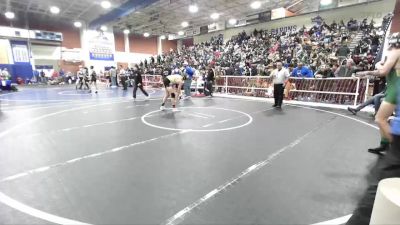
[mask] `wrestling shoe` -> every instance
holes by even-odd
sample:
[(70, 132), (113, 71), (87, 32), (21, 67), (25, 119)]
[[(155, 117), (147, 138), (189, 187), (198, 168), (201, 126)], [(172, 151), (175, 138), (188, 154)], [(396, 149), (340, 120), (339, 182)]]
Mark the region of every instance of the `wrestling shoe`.
[(349, 112), (350, 111), (353, 115), (355, 115), (357, 114), (357, 110), (353, 108), (349, 107), (347, 108)]
[(368, 149), (368, 152), (375, 154), (381, 155), (382, 153), (387, 151), (389, 148), (389, 144), (381, 144), (379, 147), (375, 148)]

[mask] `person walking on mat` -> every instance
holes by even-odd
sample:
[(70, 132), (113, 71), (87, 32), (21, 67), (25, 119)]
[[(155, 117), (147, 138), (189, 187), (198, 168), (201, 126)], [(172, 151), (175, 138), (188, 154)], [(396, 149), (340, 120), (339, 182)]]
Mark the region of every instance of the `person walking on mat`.
[(147, 100), (149, 98), (149, 94), (144, 90), (143, 85), (142, 77), (141, 72), (138, 66), (139, 65), (135, 65), (133, 69), (134, 69), (134, 82), (133, 95), (133, 99), (136, 100), (136, 95), (138, 87), (146, 97)]

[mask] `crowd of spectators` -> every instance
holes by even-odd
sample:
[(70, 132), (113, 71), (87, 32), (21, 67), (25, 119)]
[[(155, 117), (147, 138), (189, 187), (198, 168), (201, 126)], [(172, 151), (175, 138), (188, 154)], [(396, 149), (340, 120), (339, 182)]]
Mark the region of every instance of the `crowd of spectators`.
[[(376, 26), (374, 21), (365, 19), (361, 21), (350, 19), (346, 24), (343, 20), (338, 23), (334, 21), (328, 25), (321, 17), (316, 24), (308, 28), (304, 26), (299, 29), (286, 32), (280, 32), (276, 29), (270, 30), (255, 30), (250, 33), (243, 31), (224, 42), (224, 37), (220, 35), (212, 37), (210, 41), (196, 44), (192, 46), (185, 46), (179, 50), (172, 50), (157, 56), (153, 56), (140, 62), (139, 66), (143, 74), (167, 75), (184, 71), (184, 65), (188, 65), (195, 69), (194, 77), (201, 77), (205, 79), (211, 68), (216, 77), (223, 75), (246, 76), (269, 76), (276, 67), (276, 62), (281, 62), (289, 71), (291, 77), (321, 78), (338, 77), (350, 77), (359, 71), (372, 70), (377, 59), (386, 29), (392, 16), (388, 15), (383, 18), (382, 26)], [(27, 83), (58, 84), (76, 83), (77, 75), (68, 72), (52, 70), (47, 72), (43, 70), (36, 70), (34, 76)], [(123, 71), (127, 71), (126, 77), (130, 76), (128, 68), (124, 69), (118, 68), (117, 76), (124, 77)], [(101, 80), (110, 72), (106, 70), (98, 74)], [(3, 74), (0, 79), (5, 80)]]
[[(222, 35), (214, 37), (209, 41), (182, 48), (180, 51), (171, 51), (145, 60), (140, 63), (141, 68), (150, 74), (170, 74), (173, 69), (187, 63), (203, 73), (210, 67), (215, 68), (217, 75), (258, 76), (269, 76), (278, 61), (283, 62), (284, 66), (288, 68), (292, 77), (315, 77), (319, 78), (332, 77), (351, 77), (356, 71), (372, 70), (385, 32), (385, 27), (389, 24), (390, 15), (384, 17), (381, 26), (376, 26), (374, 21), (365, 19), (360, 22), (351, 18), (346, 24), (343, 20), (338, 23), (334, 20), (330, 25), (322, 20), (310, 28), (302, 27), (297, 31), (277, 33), (272, 33), (267, 30), (255, 30), (249, 34), (244, 31), (224, 42)], [(350, 43), (355, 43), (355, 47), (350, 50)]]

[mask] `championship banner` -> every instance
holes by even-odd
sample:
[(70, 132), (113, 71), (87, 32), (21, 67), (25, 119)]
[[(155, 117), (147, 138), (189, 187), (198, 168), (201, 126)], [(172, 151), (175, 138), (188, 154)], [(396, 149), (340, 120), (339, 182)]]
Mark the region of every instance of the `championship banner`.
[(115, 51), (114, 42), (114, 38), (112, 34), (110, 33), (99, 31), (89, 31), (88, 34), (88, 44), (90, 57), (90, 61), (91, 60), (114, 61), (114, 55)]
[(30, 62), (28, 49), (27, 42), (25, 41), (10, 41), (12, 51), (13, 55), (14, 63), (17, 64), (29, 64)]

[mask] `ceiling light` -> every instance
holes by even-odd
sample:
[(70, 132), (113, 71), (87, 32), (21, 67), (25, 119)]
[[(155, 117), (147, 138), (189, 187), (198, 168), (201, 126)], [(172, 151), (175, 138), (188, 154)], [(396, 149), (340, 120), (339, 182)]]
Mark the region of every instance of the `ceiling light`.
[(4, 14), (7, 19), (14, 19), (15, 18), (15, 14), (13, 12), (7, 11), (9, 12), (5, 12), (5, 14)]
[(229, 24), (232, 25), (236, 25), (237, 24), (237, 20), (233, 18), (232, 17), (229, 21)]
[(160, 37), (161, 41), (162, 40), (166, 39), (166, 37), (167, 36), (163, 35), (161, 36)]
[(150, 34), (146, 32), (146, 33), (143, 34), (144, 37), (149, 37), (150, 35)]
[(326, 6), (332, 4), (332, 0), (321, 0), (320, 3), (322, 6)]
[(178, 35), (183, 36), (184, 35), (184, 31), (180, 31), (179, 30)]
[(104, 9), (109, 9), (111, 7), (111, 3), (108, 1), (103, 1), (102, 0), (101, 5)]
[(100, 27), (100, 30), (104, 32), (107, 31), (107, 27), (103, 25), (103, 26)]
[(82, 23), (78, 21), (76, 21), (75, 23), (74, 21), (74, 26), (78, 28), (80, 28), (82, 25)]
[(217, 13), (213, 13), (213, 15), (212, 13), (210, 17), (215, 20), (219, 18), (220, 15)]
[(251, 8), (255, 9), (259, 9), (261, 6), (261, 2), (259, 1), (256, 1), (252, 2), (250, 6), (251, 6)]
[(189, 11), (192, 13), (197, 13), (198, 11), (199, 10), (197, 5), (193, 4), (189, 6)]
[(56, 7), (57, 6), (53, 6), (51, 7), (50, 8), (50, 12), (53, 14), (58, 14), (60, 12), (60, 8)]
[(185, 21), (181, 23), (181, 26), (184, 27), (184, 28), (189, 26), (189, 23)]
[(123, 32), (125, 34), (129, 34), (130, 32), (130, 30), (128, 29), (124, 29)]

